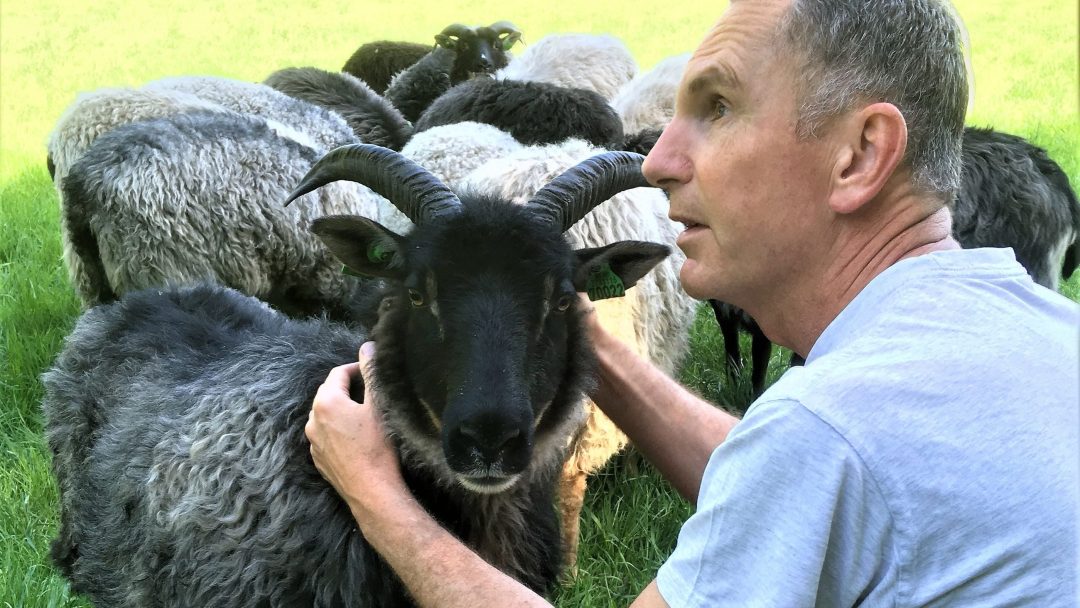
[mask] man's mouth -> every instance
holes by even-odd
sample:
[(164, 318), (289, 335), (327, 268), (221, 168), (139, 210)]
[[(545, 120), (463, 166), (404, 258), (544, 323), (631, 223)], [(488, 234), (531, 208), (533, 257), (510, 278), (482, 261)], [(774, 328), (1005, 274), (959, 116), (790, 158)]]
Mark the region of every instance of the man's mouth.
[(677, 217), (672, 217), (673, 220), (683, 225), (684, 227), (684, 232), (692, 230), (698, 228), (702, 228), (706, 226), (692, 219), (684, 217), (679, 217), (675, 216)]

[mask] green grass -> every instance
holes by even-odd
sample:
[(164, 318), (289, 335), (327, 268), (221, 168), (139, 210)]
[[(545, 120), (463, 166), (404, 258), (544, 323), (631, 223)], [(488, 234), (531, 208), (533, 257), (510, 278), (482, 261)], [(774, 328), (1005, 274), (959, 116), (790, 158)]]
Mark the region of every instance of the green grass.
[[(377, 38), (425, 40), (451, 21), (478, 23), (510, 18), (524, 30), (527, 43), (551, 32), (613, 33), (623, 39), (645, 69), (667, 56), (691, 50), (718, 15), (723, 3), (619, 2), (608, 0), (517, 3), (446, 0), (416, 8), (400, 1), (334, 2), (315, 0), (300, 6), (241, 0), (224, 5), (216, 2), (89, 2), (8, 0), (0, 4), (0, 606), (86, 606), (83, 600), (69, 596), (65, 583), (48, 564), (47, 551), (56, 523), (56, 493), (41, 435), (39, 374), (48, 366), (80, 311), (61, 262), (56, 195), (44, 169), (45, 141), (57, 118), (79, 92), (110, 86), (135, 86), (160, 77), (183, 74), (214, 74), (257, 82), (277, 68), (298, 64), (337, 69), (360, 43)], [(1076, 184), (1080, 184), (1080, 121), (1077, 114), (1077, 5), (1059, 0), (961, 0), (957, 4), (971, 34), (976, 96), (968, 122), (1020, 134), (1047, 148)], [(647, 466), (632, 458), (617, 458), (592, 480), (584, 514), (579, 577), (565, 586), (556, 599), (561, 606), (624, 606), (649, 581), (674, 544), (679, 525), (690, 511)], [(692, 354), (681, 377), (713, 401), (741, 405), (749, 395), (748, 371), (734, 384), (724, 376), (723, 349), (708, 311), (703, 309), (694, 328)], [(774, 352), (770, 378), (780, 375), (787, 353)], [(1061, 288), (1067, 296), (1080, 301), (1079, 276)]]

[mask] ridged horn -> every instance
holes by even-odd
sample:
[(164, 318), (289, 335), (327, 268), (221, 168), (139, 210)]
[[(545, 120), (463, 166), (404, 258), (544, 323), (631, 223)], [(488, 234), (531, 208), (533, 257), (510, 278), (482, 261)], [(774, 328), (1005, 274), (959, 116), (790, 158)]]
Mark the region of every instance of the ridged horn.
[(457, 196), (435, 176), (413, 161), (390, 149), (368, 144), (350, 144), (332, 150), (316, 162), (289, 196), (284, 205), (322, 186), (338, 180), (348, 180), (362, 184), (387, 199), (418, 225), (460, 212), (461, 203)]
[(566, 231), (600, 203), (623, 191), (634, 188), (651, 186), (640, 171), (644, 156), (630, 152), (617, 151), (599, 154), (583, 161), (561, 174), (536, 193), (529, 203), (540, 214), (551, 219), (552, 224), (562, 232)]
[(516, 33), (520, 34), (520, 30), (511, 22), (504, 20), (500, 20), (487, 27), (497, 34), (510, 33)]
[(474, 28), (460, 23), (454, 23), (447, 26), (442, 30), (441, 35), (447, 36), (451, 36), (451, 35), (460, 37), (467, 34), (474, 32)]

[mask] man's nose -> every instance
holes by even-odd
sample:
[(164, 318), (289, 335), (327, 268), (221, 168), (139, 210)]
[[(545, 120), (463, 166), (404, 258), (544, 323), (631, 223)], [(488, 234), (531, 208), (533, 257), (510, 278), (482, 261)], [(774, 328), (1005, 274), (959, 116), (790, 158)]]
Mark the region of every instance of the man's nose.
[(660, 188), (667, 189), (679, 184), (689, 181), (691, 174), (691, 166), (688, 159), (685, 140), (682, 136), (683, 125), (676, 121), (672, 121), (664, 130), (642, 165), (642, 171), (647, 180), (653, 185)]

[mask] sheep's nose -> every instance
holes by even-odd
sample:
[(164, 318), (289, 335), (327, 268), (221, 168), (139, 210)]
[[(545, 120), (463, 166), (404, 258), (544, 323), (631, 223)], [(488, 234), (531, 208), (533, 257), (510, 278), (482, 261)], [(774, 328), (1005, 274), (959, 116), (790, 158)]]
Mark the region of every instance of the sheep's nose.
[(488, 465), (497, 461), (506, 449), (510, 448), (514, 441), (522, 436), (521, 430), (517, 428), (486, 429), (479, 426), (467, 423), (461, 425), (458, 430), (460, 434), (472, 448), (476, 449)]
[(494, 65), (489, 55), (484, 53), (479, 56), (478, 60), (478, 64), (480, 68), (484, 71), (491, 71)]

